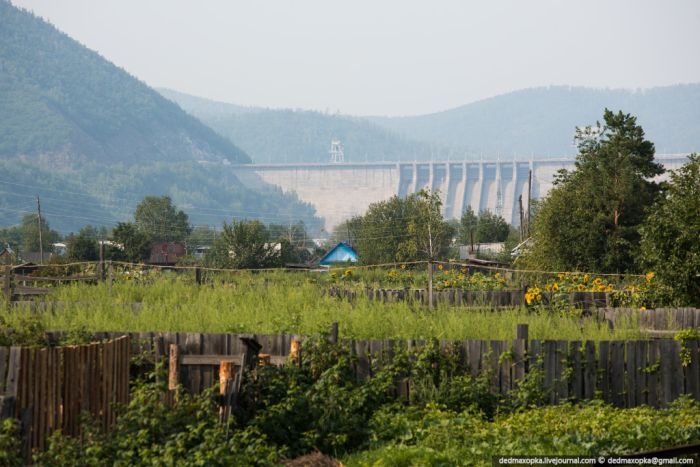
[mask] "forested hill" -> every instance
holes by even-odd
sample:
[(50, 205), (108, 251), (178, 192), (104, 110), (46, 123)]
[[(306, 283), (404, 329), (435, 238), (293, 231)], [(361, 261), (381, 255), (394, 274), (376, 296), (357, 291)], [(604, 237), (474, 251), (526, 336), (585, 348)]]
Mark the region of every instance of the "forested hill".
[(42, 156), (42, 160), (57, 168), (75, 165), (85, 161), (100, 161), (129, 164), (147, 161), (215, 161), (246, 162), (250, 159), (242, 150), (127, 73), (27, 11), (16, 8), (5, 0), (0, 0), (0, 144), (0, 157), (25, 156)]
[(386, 161), (404, 161), (441, 159), (450, 155), (449, 150), (436, 144), (429, 144), (416, 141), (376, 125), (366, 119), (301, 110), (278, 110), (241, 106), (208, 100), (166, 89), (158, 89), (164, 96), (176, 102), (184, 109), (197, 117), (222, 135), (236, 142), (257, 163), (328, 162), (331, 139), (339, 139), (343, 145), (345, 162)]
[(192, 224), (220, 228), (222, 223), (241, 218), (258, 219), (268, 223), (304, 222), (311, 232), (320, 224), (313, 207), (273, 186), (261, 186), (255, 190), (245, 187), (236, 177), (235, 164), (251, 161), (245, 152), (152, 89), (35, 16), (0, 0), (0, 228), (19, 224), (24, 216), (37, 212), (37, 197), (41, 198), (42, 215), (51, 227), (64, 235), (88, 225), (112, 227), (118, 222), (130, 219), (137, 204), (146, 196), (170, 196), (175, 205), (187, 213)]
[(486, 157), (518, 157), (572, 155), (577, 152), (572, 142), (576, 127), (592, 125), (601, 120), (605, 108), (635, 115), (650, 141), (654, 142), (658, 153), (682, 153), (700, 151), (700, 83), (653, 88), (643, 91), (609, 90), (562, 86), (527, 89), (487, 99), (435, 114), (402, 118), (388, 117), (370, 118), (374, 123), (424, 142), (443, 144), (461, 148), (468, 154), (482, 154)]

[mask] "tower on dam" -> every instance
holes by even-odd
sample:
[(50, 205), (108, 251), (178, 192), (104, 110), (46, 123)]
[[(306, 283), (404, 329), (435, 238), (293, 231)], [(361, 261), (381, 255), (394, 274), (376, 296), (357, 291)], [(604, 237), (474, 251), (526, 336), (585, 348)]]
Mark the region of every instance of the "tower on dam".
[[(403, 197), (423, 189), (439, 192), (443, 203), (443, 214), (446, 219), (459, 219), (468, 206), (476, 213), (487, 210), (498, 214), (514, 226), (520, 226), (520, 198), (525, 212), (529, 209), (528, 201), (544, 197), (551, 188), (556, 174), (561, 169), (574, 169), (574, 158), (534, 159), (526, 161), (478, 161), (349, 163), (345, 162), (294, 164), (252, 164), (234, 166), (235, 173), (243, 183), (251, 186), (263, 182), (276, 185), (286, 192), (295, 192), (300, 199), (313, 205), (325, 222), (325, 230), (330, 231), (347, 219), (365, 213), (370, 204), (386, 200), (395, 195)], [(675, 170), (687, 161), (686, 155), (668, 155), (655, 158), (669, 170)]]

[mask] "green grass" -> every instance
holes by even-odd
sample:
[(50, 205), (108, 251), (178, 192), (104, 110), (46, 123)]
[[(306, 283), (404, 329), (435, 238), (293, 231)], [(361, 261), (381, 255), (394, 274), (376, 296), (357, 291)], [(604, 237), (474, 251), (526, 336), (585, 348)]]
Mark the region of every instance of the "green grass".
[(528, 323), (530, 339), (588, 340), (633, 339), (641, 336), (636, 319), (616, 323), (616, 330), (612, 333), (605, 324), (593, 318), (581, 318), (571, 311), (531, 313), (524, 309), (512, 309), (497, 311), (439, 306), (434, 310), (408, 303), (382, 303), (368, 300), (361, 296), (351, 301), (334, 298), (328, 295), (325, 279), (318, 274), (272, 272), (268, 273), (239, 273), (210, 285), (196, 286), (188, 275), (160, 274), (140, 279), (115, 280), (113, 284), (102, 283), (94, 285), (76, 284), (61, 286), (48, 296), (47, 311), (31, 312), (27, 307), (0, 312), (0, 323), (5, 323), (5, 327), (17, 327), (32, 314), (47, 330), (200, 332), (205, 333), (225, 332), (269, 334), (283, 333), (309, 335), (328, 330), (332, 322), (338, 322), (341, 337), (360, 339), (410, 339), (435, 338), (451, 340), (474, 339), (513, 339), (517, 323)]

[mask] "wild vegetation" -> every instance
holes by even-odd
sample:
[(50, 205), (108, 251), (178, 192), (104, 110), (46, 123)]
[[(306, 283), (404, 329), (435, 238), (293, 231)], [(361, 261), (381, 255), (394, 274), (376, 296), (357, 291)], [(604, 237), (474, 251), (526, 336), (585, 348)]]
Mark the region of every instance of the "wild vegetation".
[[(322, 334), (307, 341), (302, 365), (264, 366), (251, 373), (243, 386), (233, 416), (224, 424), (217, 422), (217, 403), (212, 390), (194, 397), (179, 390), (170, 405), (163, 396), (166, 379), (149, 377), (134, 381), (130, 403), (121, 409), (114, 429), (106, 434), (86, 418), (83, 436), (74, 439), (55, 432), (46, 451), (33, 455), (36, 465), (67, 466), (122, 465), (277, 465), (281, 461), (317, 450), (341, 459), (345, 465), (492, 465), (492, 456), (533, 455), (621, 455), (692, 443), (700, 441), (700, 408), (696, 402), (681, 398), (665, 409), (641, 408), (621, 410), (597, 401), (548, 407), (543, 404), (548, 394), (541, 389), (538, 372), (532, 372), (516, 391), (500, 398), (491, 393), (488, 373), (472, 379), (460, 366), (454, 355), (430, 346), (395, 356), (395, 364), (376, 369), (373, 378), (362, 382), (353, 379), (353, 357), (345, 347), (329, 343)], [(2, 465), (19, 465), (16, 422), (7, 420), (0, 431)], [(409, 399), (397, 401), (391, 392), (396, 377), (407, 377), (413, 381)]]
[[(361, 294), (352, 300), (335, 298), (328, 293), (329, 288), (339, 286), (363, 290), (367, 286), (389, 285), (395, 280), (394, 272), (401, 271), (404, 277), (413, 274), (413, 288), (425, 279), (425, 273), (390, 269), (364, 271), (345, 268), (326, 273), (268, 272), (205, 273), (207, 285), (195, 285), (193, 273), (162, 273), (155, 271), (126, 270), (114, 274), (113, 283), (61, 285), (50, 294), (46, 313), (37, 313), (21, 307), (0, 311), (0, 322), (5, 329), (33, 329), (35, 335), (47, 330), (62, 330), (77, 333), (111, 331), (168, 331), (314, 335), (328, 330), (333, 322), (338, 322), (341, 338), (366, 339), (512, 339), (518, 323), (528, 323), (532, 339), (599, 340), (637, 338), (642, 334), (635, 319), (620, 321), (614, 330), (594, 317), (583, 317), (580, 311), (563, 304), (553, 308), (534, 303), (529, 307), (493, 311), (490, 306), (472, 309), (441, 305), (432, 311), (420, 304), (408, 301), (391, 303), (370, 300)], [(451, 287), (480, 291), (504, 289), (506, 284), (499, 274), (491, 276), (477, 274)], [(435, 276), (440, 282), (444, 276), (459, 282), (460, 271), (443, 271)], [(22, 333), (11, 333), (18, 340)]]

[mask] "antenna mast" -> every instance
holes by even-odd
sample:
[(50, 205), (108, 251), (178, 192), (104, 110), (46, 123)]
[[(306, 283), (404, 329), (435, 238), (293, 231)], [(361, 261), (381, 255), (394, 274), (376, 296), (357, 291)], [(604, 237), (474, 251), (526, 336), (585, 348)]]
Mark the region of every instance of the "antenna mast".
[(331, 139), (331, 147), (329, 152), (330, 154), (330, 163), (340, 163), (344, 162), (344, 153), (342, 143), (337, 139)]

